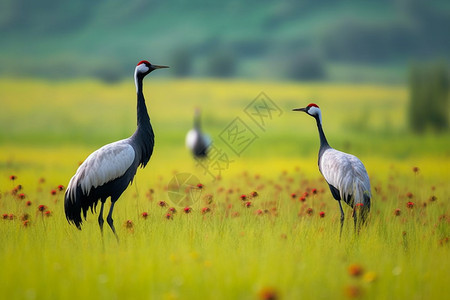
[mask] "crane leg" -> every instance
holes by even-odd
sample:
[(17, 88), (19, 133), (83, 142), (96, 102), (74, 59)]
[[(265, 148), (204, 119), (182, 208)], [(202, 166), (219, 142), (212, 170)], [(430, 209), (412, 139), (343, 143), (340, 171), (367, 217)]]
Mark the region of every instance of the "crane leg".
[(112, 230), (117, 240), (118, 243), (119, 241), (119, 239), (117, 234), (113, 223), (112, 214), (115, 203), (115, 201), (111, 201), (111, 205), (107, 218), (107, 222)]
[(104, 222), (103, 215), (104, 206), (104, 202), (102, 200), (101, 204), (100, 213), (99, 211), (98, 221), (101, 232), (102, 238), (103, 236), (103, 226)]
[(354, 220), (354, 228), (355, 234), (360, 232), (359, 231), (359, 229), (357, 232), (357, 212), (355, 207), (353, 210), (352, 216)]
[(340, 225), (340, 241), (341, 239), (343, 226), (345, 217), (344, 214), (343, 209), (341, 203), (341, 202), (342, 201), (338, 200), (339, 205), (341, 214), (340, 223), (341, 227)]

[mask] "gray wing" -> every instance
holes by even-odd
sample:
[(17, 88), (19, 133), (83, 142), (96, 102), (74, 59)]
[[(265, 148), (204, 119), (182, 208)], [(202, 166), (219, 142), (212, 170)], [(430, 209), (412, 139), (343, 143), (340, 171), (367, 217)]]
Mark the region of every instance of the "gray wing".
[(135, 150), (125, 139), (117, 142), (106, 145), (92, 153), (80, 166), (75, 174), (70, 181), (67, 190), (68, 193), (75, 193), (77, 186), (80, 186), (84, 194), (88, 195), (91, 189), (102, 185), (123, 175), (132, 164), (135, 158)]
[(363, 194), (368, 195), (371, 199), (371, 194), (370, 181), (366, 170), (363, 164), (356, 156), (333, 149), (328, 149), (323, 154), (321, 158), (319, 168), (324, 177), (327, 182), (339, 191), (341, 199), (346, 200), (353, 196), (355, 203), (362, 203), (364, 199)]

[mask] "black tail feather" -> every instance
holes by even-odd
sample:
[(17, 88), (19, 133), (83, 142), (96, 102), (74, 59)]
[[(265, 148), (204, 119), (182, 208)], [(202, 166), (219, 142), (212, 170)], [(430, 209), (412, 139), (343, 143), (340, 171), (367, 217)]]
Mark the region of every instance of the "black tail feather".
[(81, 230), (82, 221), (81, 214), (81, 203), (80, 199), (81, 191), (79, 186), (73, 194), (70, 190), (66, 190), (65, 196), (65, 200), (64, 204), (66, 219), (68, 220), (69, 224), (74, 224), (77, 228)]
[(74, 192), (67, 190), (65, 196), (65, 211), (66, 217), (69, 223), (73, 224), (79, 229), (81, 229), (83, 218), (86, 220), (87, 216), (87, 213), (90, 209), (92, 213), (93, 213), (98, 203), (99, 198), (97, 189), (91, 189), (90, 193), (89, 195), (85, 195), (82, 190), (79, 185)]
[(364, 224), (365, 224), (367, 218), (370, 211), (371, 205), (371, 200), (368, 194), (366, 193), (364, 193), (363, 198), (363, 206), (361, 210), (360, 211), (361, 223)]

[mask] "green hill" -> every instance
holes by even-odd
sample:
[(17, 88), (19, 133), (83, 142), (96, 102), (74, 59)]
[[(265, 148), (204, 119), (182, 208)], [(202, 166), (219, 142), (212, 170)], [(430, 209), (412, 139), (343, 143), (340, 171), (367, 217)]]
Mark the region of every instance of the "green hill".
[(118, 1), (57, 1), (5, 0), (0, 3), (0, 75), (39, 76), (58, 78), (94, 76), (111, 82), (129, 75), (138, 60), (145, 58), (172, 66), (172, 74), (180, 76), (199, 76), (298, 79), (302, 80), (401, 81), (404, 75), (404, 69), (411, 61), (450, 57), (450, 43), (447, 30), (450, 26), (450, 4), (446, 1), (420, 1), (416, 0), (394, 1), (382, 0), (374, 2), (366, 1), (307, 0), (301, 1), (244, 1), (232, 0), (221, 3), (200, 0), (182, 1), (146, 1), (142, 0)]

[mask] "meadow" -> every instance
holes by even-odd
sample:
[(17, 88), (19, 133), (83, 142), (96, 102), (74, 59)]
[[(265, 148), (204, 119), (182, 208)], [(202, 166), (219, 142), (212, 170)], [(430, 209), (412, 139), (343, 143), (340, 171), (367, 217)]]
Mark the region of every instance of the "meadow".
[[(134, 182), (116, 203), (114, 217), (120, 244), (107, 227), (102, 242), (96, 216), (89, 213), (81, 231), (66, 222), (63, 209), (64, 189), (79, 164), (91, 152), (104, 144), (129, 136), (135, 129), (135, 89), (131, 80), (112, 85), (90, 80), (78, 81), (57, 81), (0, 79), (0, 260), (0, 288), (4, 296), (13, 299), (298, 299), (348, 299), (441, 299), (450, 293), (448, 274), (450, 226), (449, 204), (450, 137), (448, 133), (413, 135), (406, 126), (407, 92), (406, 87), (394, 85), (346, 85), (340, 84), (197, 80), (175, 80), (146, 78), (144, 92), (156, 137), (155, 151), (147, 168), (139, 170)], [(313, 101), (322, 108), (324, 127), (328, 140), (333, 147), (355, 154), (363, 161), (371, 178), (373, 206), (368, 224), (358, 235), (354, 234), (350, 208), (345, 205), (346, 220), (343, 235), (339, 241), (339, 210), (317, 168), (318, 137), (314, 119), (290, 109), (304, 106)], [(217, 160), (202, 164), (194, 160), (184, 147), (184, 136), (191, 126), (194, 107), (202, 108), (203, 127), (213, 138), (216, 152), (226, 156), (217, 169)], [(229, 127), (237, 118), (248, 127), (253, 142), (238, 149), (231, 147), (223, 137)], [(192, 188), (183, 187), (177, 192), (190, 196), (185, 202), (175, 203), (169, 192), (171, 179), (182, 173), (193, 175)], [(257, 103), (269, 103), (271, 110), (261, 109), (265, 116), (252, 114)]]

